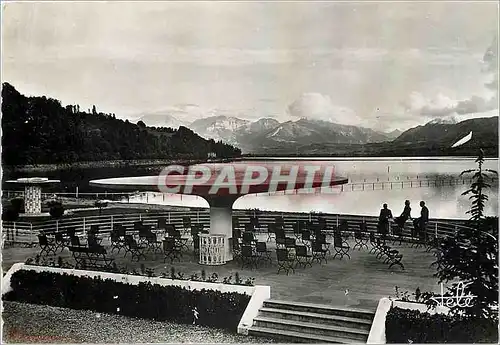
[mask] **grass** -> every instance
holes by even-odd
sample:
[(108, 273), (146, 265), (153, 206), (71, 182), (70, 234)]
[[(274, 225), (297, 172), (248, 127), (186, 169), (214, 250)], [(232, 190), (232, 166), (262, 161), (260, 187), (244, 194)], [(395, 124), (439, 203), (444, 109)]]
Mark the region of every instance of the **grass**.
[(10, 343), (266, 343), (274, 342), (270, 339), (239, 335), (216, 329), (199, 326), (130, 318), (118, 315), (105, 314), (82, 310), (76, 310), (39, 305), (26, 304), (15, 302), (4, 302), (3, 319), (4, 323), (3, 334), (3, 342)]

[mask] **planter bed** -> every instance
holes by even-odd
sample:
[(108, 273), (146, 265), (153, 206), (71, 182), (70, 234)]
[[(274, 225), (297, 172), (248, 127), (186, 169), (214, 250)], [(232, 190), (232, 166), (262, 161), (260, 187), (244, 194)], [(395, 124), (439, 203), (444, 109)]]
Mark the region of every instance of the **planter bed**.
[(197, 324), (236, 332), (240, 320), (250, 300), (250, 295), (236, 292), (227, 292), (205, 289), (196, 290), (182, 286), (170, 285), (161, 285), (150, 282), (139, 282), (135, 284), (97, 277), (81, 276), (57, 272), (31, 270), (26, 267), (13, 273), (10, 279), (10, 285), (12, 289), (3, 296), (4, 301), (13, 301), (92, 311), (100, 313), (115, 314), (159, 321), (169, 321), (184, 324), (192, 324), (194, 319), (193, 308), (197, 308), (199, 315)]
[(417, 343), (498, 343), (498, 333), (497, 322), (486, 320), (465, 320), (458, 317), (438, 313), (434, 314), (417, 310), (404, 309), (396, 307), (392, 307), (387, 314), (385, 325), (386, 343), (406, 343), (410, 342)]

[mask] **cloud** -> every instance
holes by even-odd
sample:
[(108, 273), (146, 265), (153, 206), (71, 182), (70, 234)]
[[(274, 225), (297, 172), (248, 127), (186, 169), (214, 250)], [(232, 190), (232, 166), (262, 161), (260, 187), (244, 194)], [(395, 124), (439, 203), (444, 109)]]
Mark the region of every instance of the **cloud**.
[(406, 112), (432, 118), (448, 116), (452, 114), (463, 115), (478, 114), (487, 112), (498, 109), (498, 54), (497, 37), (495, 37), (492, 43), (485, 53), (483, 59), (483, 70), (485, 78), (484, 85), (486, 89), (482, 96), (473, 95), (467, 99), (460, 100), (456, 100), (442, 94), (438, 94), (435, 98), (427, 98), (419, 92), (413, 92), (410, 96), (408, 101), (401, 102)]
[(304, 93), (296, 100), (288, 106), (288, 112), (292, 117), (301, 118), (306, 118), (318, 120), (328, 121), (340, 124), (355, 125), (361, 125), (361, 120), (352, 109), (335, 105), (333, 103), (330, 97), (319, 93)]

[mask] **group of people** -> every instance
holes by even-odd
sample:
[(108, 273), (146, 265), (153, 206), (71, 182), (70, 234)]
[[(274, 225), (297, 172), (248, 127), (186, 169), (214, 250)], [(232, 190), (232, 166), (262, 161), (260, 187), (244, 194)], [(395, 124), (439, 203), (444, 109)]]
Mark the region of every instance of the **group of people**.
[[(412, 220), (411, 213), (410, 201), (406, 199), (405, 204), (403, 211), (399, 217), (393, 218), (392, 211), (389, 209), (387, 204), (383, 204), (383, 207), (380, 211), (378, 226), (381, 233), (387, 233), (389, 228), (389, 221), (393, 220), (397, 225), (399, 229), (403, 229), (405, 224), (408, 219)], [(414, 229), (416, 233), (420, 233), (424, 231), (427, 223), (429, 219), (429, 211), (424, 201), (420, 201), (421, 212), (419, 218), (413, 220)]]

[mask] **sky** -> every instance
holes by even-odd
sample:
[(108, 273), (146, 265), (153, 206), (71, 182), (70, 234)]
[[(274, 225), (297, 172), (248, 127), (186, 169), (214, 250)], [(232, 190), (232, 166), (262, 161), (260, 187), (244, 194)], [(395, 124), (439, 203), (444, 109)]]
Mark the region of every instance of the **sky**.
[(144, 114), (171, 114), (183, 121), (216, 115), (227, 115), (253, 120), (264, 117), (274, 117), (281, 121), (296, 120), (305, 117), (361, 126), (382, 130), (405, 129), (439, 118), (455, 117), (461, 119), (498, 115), (498, 4), (494, 2), (366, 2), (362, 3), (302, 2), (32, 2), (6, 3), (2, 2), (2, 81), (10, 83), (25, 95), (44, 95), (61, 100), (63, 104), (79, 104), (84, 110), (95, 104), (98, 110), (124, 118), (135, 119)]

